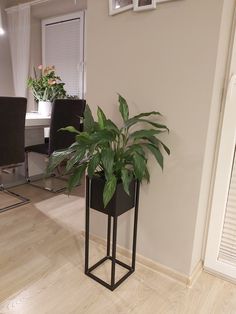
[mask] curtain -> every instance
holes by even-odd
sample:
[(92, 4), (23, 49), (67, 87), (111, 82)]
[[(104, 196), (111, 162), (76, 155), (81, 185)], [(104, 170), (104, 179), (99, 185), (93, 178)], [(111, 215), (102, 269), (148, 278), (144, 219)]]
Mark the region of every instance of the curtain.
[(8, 11), (8, 24), (11, 53), (13, 77), (15, 96), (27, 97), (27, 80), (29, 72), (30, 54), (30, 5), (24, 4), (22, 5), (18, 5), (16, 9)]
[(0, 5), (0, 35), (3, 35), (4, 33), (3, 25), (2, 18), (2, 10)]

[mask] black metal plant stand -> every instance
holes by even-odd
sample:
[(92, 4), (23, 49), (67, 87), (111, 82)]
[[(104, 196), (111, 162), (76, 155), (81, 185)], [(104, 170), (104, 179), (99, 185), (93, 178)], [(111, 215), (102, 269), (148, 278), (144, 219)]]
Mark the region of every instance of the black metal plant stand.
[[(118, 214), (117, 210), (113, 211), (111, 215), (108, 210), (107, 217), (108, 215), (107, 234), (107, 241), (106, 256), (100, 260), (95, 264), (89, 268), (89, 236), (90, 214), (90, 180), (87, 176), (86, 181), (86, 215), (85, 238), (85, 274), (96, 281), (112, 291), (116, 289), (117, 287), (135, 271), (136, 255), (137, 230), (138, 216), (139, 193), (140, 187), (140, 183), (138, 180), (135, 185), (135, 192), (134, 215), (133, 242), (132, 249), (132, 261), (131, 266), (124, 263), (116, 258), (117, 236), (117, 230)], [(92, 273), (96, 268), (108, 260), (112, 261), (111, 262), (111, 277), (110, 284), (106, 282)], [(115, 280), (116, 264), (121, 266), (128, 270), (126, 274), (116, 282)], [(113, 217), (112, 247), (111, 250), (111, 221)]]

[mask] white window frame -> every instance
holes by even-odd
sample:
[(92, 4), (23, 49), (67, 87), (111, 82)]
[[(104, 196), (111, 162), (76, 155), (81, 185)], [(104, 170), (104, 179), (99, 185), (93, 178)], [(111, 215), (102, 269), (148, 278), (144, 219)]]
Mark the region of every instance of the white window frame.
[(84, 34), (85, 26), (84, 28), (85, 18), (85, 12), (83, 11), (79, 11), (72, 13), (68, 14), (50, 18), (42, 20), (41, 24), (42, 26), (42, 63), (45, 67), (45, 37), (46, 25), (68, 20), (77, 19), (79, 18), (81, 22), (80, 27), (80, 39), (81, 43), (80, 47), (80, 51), (79, 70), (80, 68), (79, 75), (79, 94), (80, 98), (84, 99), (86, 91), (85, 90), (86, 85), (85, 82), (85, 68), (84, 57), (85, 59), (84, 52)]

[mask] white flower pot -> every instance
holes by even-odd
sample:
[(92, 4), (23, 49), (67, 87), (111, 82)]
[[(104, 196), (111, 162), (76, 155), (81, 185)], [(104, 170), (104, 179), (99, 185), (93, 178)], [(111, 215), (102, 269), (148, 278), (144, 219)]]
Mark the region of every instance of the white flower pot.
[(51, 114), (52, 107), (52, 103), (49, 101), (39, 101), (38, 104), (38, 113), (42, 115), (43, 116), (50, 116)]

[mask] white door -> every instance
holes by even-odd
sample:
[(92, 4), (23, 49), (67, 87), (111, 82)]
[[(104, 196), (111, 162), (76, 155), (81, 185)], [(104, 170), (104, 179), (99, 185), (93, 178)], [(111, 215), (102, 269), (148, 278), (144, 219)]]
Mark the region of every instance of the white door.
[(231, 79), (228, 87), (226, 103), (224, 114), (223, 121), (217, 165), (216, 172), (212, 203), (212, 207), (208, 237), (207, 241), (206, 254), (204, 264), (204, 268), (210, 272), (217, 273), (236, 282), (236, 161), (235, 157), (236, 137), (236, 75), (233, 75)]
[(42, 45), (43, 65), (54, 65), (56, 68), (56, 72), (65, 84), (65, 88), (68, 94), (72, 96), (79, 96), (80, 98), (84, 98), (84, 25), (84, 12), (75, 12), (75, 13), (48, 19), (42, 21)]

